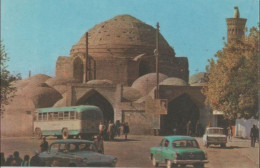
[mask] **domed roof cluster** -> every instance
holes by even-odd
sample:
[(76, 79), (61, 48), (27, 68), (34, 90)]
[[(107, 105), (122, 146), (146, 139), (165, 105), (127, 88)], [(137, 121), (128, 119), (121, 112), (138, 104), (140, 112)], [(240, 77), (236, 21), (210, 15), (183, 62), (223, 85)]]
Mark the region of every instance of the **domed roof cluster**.
[(190, 77), (189, 80), (189, 84), (192, 86), (202, 86), (206, 84), (206, 77), (207, 73), (203, 72), (201, 72), (196, 74), (195, 74)]
[[(135, 80), (133, 84), (132, 83), (132, 88), (133, 88), (139, 91), (143, 97), (144, 96), (146, 95), (156, 86), (157, 82), (157, 74), (155, 73), (150, 73), (145, 75), (144, 75)], [(159, 83), (166, 79), (167, 78), (169, 77), (163, 74), (159, 73)]]
[[(153, 55), (153, 52), (155, 48), (156, 40), (156, 29), (149, 25), (129, 15), (120, 15), (101, 23), (95, 26), (88, 31), (89, 54), (95, 58), (106, 57), (125, 57), (130, 58), (144, 53)], [(160, 53), (165, 56), (175, 56), (175, 53), (161, 34), (159, 38), (160, 42)], [(85, 53), (86, 49), (86, 34), (84, 34), (76, 45), (73, 46), (71, 50), (71, 56), (76, 53), (81, 52)]]

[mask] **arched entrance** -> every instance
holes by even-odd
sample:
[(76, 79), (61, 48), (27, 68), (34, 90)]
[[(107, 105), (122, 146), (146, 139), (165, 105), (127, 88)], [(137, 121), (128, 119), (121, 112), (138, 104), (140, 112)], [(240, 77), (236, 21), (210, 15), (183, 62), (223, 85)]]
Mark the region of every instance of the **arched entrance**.
[(189, 120), (192, 122), (192, 128), (195, 128), (196, 121), (199, 120), (200, 112), (199, 114), (199, 109), (195, 103), (192, 100), (189, 95), (185, 94), (182, 95), (172, 100), (168, 103), (168, 114), (166, 115), (161, 115), (161, 134), (173, 134), (173, 128), (176, 127), (177, 129), (177, 134), (180, 135), (186, 135), (186, 125)]
[(83, 61), (78, 57), (74, 59), (73, 66), (73, 77), (80, 82), (84, 81), (83, 80)]
[(94, 90), (91, 90), (78, 100), (77, 105), (94, 105), (98, 107), (103, 111), (104, 121), (114, 121), (114, 111), (112, 106), (106, 98), (104, 98), (101, 94)]

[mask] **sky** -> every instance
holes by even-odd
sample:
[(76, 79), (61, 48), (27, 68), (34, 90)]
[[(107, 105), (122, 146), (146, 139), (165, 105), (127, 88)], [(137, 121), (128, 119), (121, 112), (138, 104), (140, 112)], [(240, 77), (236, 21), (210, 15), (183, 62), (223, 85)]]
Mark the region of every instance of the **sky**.
[(227, 28), (225, 18), (233, 18), (234, 6), (239, 6), (240, 17), (247, 19), (246, 27), (256, 26), (259, 21), (259, 0), (1, 0), (1, 37), (7, 53), (11, 60), (8, 63), (8, 70), (12, 73), (21, 73), (23, 78), (27, 78), (30, 70), (32, 75), (42, 73), (54, 77), (55, 73), (56, 60), (60, 56), (69, 56), (71, 47), (78, 42), (81, 36), (95, 25), (121, 14), (129, 14), (146, 23), (155, 27), (158, 21), (160, 25), (160, 32), (176, 52), (176, 56), (188, 57), (190, 75), (200, 72), (204, 72), (209, 59), (213, 58), (215, 53), (224, 47), (224, 42), (222, 38), (227, 36)]

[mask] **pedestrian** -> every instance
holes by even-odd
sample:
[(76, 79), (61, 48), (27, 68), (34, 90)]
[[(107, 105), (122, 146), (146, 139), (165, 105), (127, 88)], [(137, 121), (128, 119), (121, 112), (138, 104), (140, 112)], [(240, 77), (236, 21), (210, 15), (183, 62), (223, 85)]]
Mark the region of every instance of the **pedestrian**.
[(230, 125), (227, 129), (228, 137), (229, 140), (232, 141), (232, 127)]
[(191, 135), (191, 122), (190, 119), (187, 123), (186, 127), (186, 131), (187, 131), (186, 135), (189, 136)]
[(110, 141), (113, 140), (114, 136), (114, 125), (112, 121), (110, 119), (107, 131), (109, 138)]
[(11, 166), (12, 160), (13, 162), (13, 155), (9, 155), (6, 160), (6, 164), (5, 162), (6, 166)]
[(46, 137), (43, 137), (43, 140), (41, 144), (40, 143), (41, 152), (47, 151), (48, 149), (48, 142), (46, 141)]
[(103, 139), (104, 139), (105, 133), (105, 128), (106, 130), (105, 126), (102, 121), (100, 121), (99, 128), (99, 136)]
[(200, 129), (200, 123), (198, 119), (195, 126), (195, 136), (198, 137), (201, 135), (199, 133)]
[[(17, 152), (16, 150), (13, 154), (13, 159), (11, 163), (12, 166), (21, 166), (21, 164), (23, 160), (20, 158), (18, 150)], [(14, 161), (16, 162), (13, 162)], [(15, 165), (12, 165), (13, 164)]]
[(25, 155), (24, 158), (24, 159), (21, 164), (22, 167), (30, 167), (30, 159), (29, 155)]
[(97, 138), (94, 142), (95, 145), (99, 153), (104, 154), (104, 146), (103, 139), (99, 136), (97, 136)]
[(125, 135), (125, 140), (127, 140), (127, 136), (130, 131), (130, 129), (128, 123), (126, 122), (123, 127), (123, 132)]
[(116, 120), (115, 127), (115, 133), (119, 138), (120, 136), (120, 127), (121, 125), (119, 120)]
[(1, 166), (5, 166), (5, 160), (4, 153), (2, 152), (0, 153), (1, 159), (1, 163), (0, 164)]
[(39, 151), (37, 150), (35, 150), (35, 155), (31, 158), (30, 163), (31, 166), (35, 166), (40, 167), (41, 165), (42, 167), (41, 162), (39, 155)]
[(250, 133), (251, 141), (251, 147), (255, 147), (255, 145), (256, 139), (259, 133), (258, 134), (258, 130), (255, 124), (253, 124), (253, 128), (252, 126)]

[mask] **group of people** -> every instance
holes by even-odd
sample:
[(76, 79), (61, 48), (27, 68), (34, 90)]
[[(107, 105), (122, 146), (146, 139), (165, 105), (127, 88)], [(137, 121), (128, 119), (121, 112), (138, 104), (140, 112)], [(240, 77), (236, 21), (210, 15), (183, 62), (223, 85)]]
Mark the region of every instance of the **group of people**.
[(199, 137), (203, 135), (203, 128), (198, 119), (195, 125), (189, 120), (186, 125), (186, 135), (189, 136), (195, 136)]
[(118, 120), (114, 123), (111, 121), (103, 123), (104, 122), (100, 121), (99, 128), (99, 135), (103, 140), (107, 140), (111, 141), (115, 139), (113, 138), (116, 136), (120, 137), (122, 131), (125, 136), (125, 140), (127, 140), (127, 136), (130, 131), (129, 126), (127, 122), (126, 123), (122, 122), (121, 124), (119, 120)]
[[(24, 159), (21, 158), (19, 152), (17, 151), (14, 152), (13, 155), (9, 155), (6, 160), (4, 154), (5, 153), (1, 153), (1, 166), (17, 166), (21, 167), (36, 166), (44, 166), (41, 161), (39, 156), (40, 152), (37, 150), (36, 149), (35, 154), (31, 159), (27, 153), (24, 157)], [(48, 142), (47, 142), (45, 137), (44, 136), (43, 140), (40, 145), (41, 151), (42, 152), (47, 151), (48, 149)]]
[(36, 149), (35, 154), (31, 159), (29, 155), (25, 155), (23, 160), (22, 157), (21, 159), (19, 152), (17, 151), (14, 152), (13, 155), (9, 155), (5, 161), (4, 153), (1, 153), (1, 166), (17, 166), (21, 167), (36, 166), (43, 166), (45, 165), (41, 164), (41, 161), (39, 157), (39, 151), (37, 150)]

